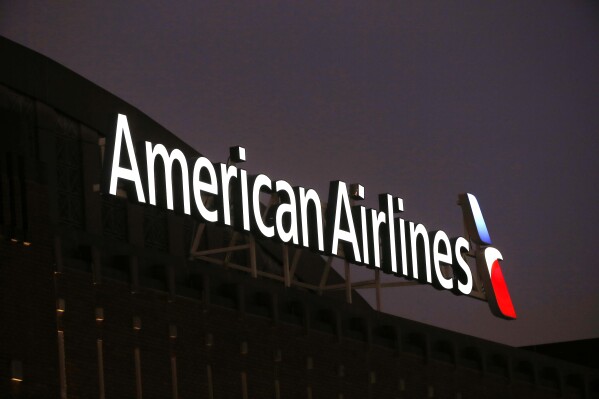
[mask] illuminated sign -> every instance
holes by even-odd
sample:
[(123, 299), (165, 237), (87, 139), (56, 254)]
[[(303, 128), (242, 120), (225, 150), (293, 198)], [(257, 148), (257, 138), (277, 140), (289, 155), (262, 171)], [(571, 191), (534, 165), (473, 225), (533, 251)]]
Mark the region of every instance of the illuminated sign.
[[(327, 208), (323, 216), (320, 198), (316, 190), (292, 185), (282, 179), (274, 181), (264, 174), (248, 175), (247, 171), (233, 164), (213, 163), (203, 156), (189, 160), (179, 149), (168, 150), (164, 145), (147, 142), (134, 146), (126, 116), (119, 113), (115, 137), (107, 137), (104, 164), (103, 192), (116, 196), (118, 186), (123, 186), (128, 192), (128, 199), (157, 206), (157, 195), (161, 196), (161, 205), (170, 210), (193, 216), (202, 221), (221, 224), (265, 238), (306, 248), (322, 254), (343, 257), (353, 263), (431, 285), (438, 289), (450, 290), (456, 294), (469, 295), (473, 289), (473, 275), (463, 255), (471, 252), (471, 241), (463, 237), (450, 238), (443, 230), (428, 231), (425, 225), (394, 216), (404, 211), (403, 199), (387, 194), (379, 195), (379, 210), (354, 204), (353, 200), (365, 199), (365, 187), (358, 185), (349, 186), (343, 181), (330, 182)], [(467, 231), (477, 250), (477, 257), (482, 256), (486, 265), (490, 265), (482, 275), (487, 293), (496, 290), (489, 301), (494, 314), (507, 318), (516, 318), (498, 262), (501, 258), (499, 251), (489, 246), (490, 240), (476, 197), (466, 194), (466, 203), (461, 196), (465, 219), (475, 226)], [(272, 210), (271, 217), (263, 218), (260, 197), (260, 193), (276, 193), (280, 201)], [(239, 163), (246, 161), (245, 148), (233, 147), (231, 154), (232, 162)], [(204, 201), (210, 195), (215, 201)], [(157, 181), (164, 182), (158, 189)], [(508, 301), (512, 311), (505, 306)]]
[(490, 236), (476, 197), (471, 194), (461, 194), (459, 197), (459, 203), (462, 208), (465, 222), (466, 228), (472, 241), (479, 247), (476, 253), (476, 261), (478, 274), (483, 280), (484, 285), (486, 289), (487, 297), (491, 310), (496, 316), (511, 319), (515, 319), (516, 315), (499, 262), (503, 259), (501, 253), (495, 248), (490, 246), (491, 242)]

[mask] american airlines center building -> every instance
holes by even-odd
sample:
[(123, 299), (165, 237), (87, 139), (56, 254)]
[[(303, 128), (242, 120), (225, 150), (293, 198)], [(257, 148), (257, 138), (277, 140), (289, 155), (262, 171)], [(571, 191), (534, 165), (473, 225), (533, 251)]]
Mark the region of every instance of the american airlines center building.
[[(322, 208), (317, 194), (262, 175), (251, 176), (244, 171), (245, 149), (235, 146), (222, 165), (210, 161), (135, 108), (56, 63), (4, 38), (0, 42), (0, 397), (15, 398), (479, 398), (599, 398), (599, 371), (591, 368), (380, 313), (353, 291), (357, 287), (383, 288), (378, 272), (402, 276), (401, 284), (429, 283), (438, 288), (488, 301), (492, 311), (502, 318), (516, 318), (509, 296), (496, 286), (500, 256), (482, 230), (474, 197), (461, 196), (464, 218), (472, 233), (462, 241), (426, 231), (421, 225), (393, 217), (403, 210), (400, 199), (381, 195), (379, 211), (358, 206), (363, 187), (334, 181)], [(332, 257), (341, 256), (349, 267), (372, 267), (377, 274), (373, 281), (355, 283), (331, 269)], [(488, 264), (488, 279), (475, 280), (463, 258), (477, 249), (477, 263)], [(189, 176), (169, 183), (170, 175)]]

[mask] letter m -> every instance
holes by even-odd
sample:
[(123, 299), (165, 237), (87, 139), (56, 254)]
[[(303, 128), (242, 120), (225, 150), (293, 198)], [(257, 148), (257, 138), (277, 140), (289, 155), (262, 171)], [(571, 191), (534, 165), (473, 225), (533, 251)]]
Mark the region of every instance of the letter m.
[(169, 154), (164, 145), (158, 144), (152, 147), (152, 142), (145, 142), (147, 167), (149, 203), (156, 206), (156, 189), (155, 166), (156, 157), (159, 156), (163, 159), (164, 169), (167, 209), (174, 210), (173, 189), (173, 178), (172, 174), (173, 164), (175, 160), (179, 162), (182, 174), (181, 179), (183, 193), (184, 213), (189, 215), (191, 213), (190, 202), (190, 198), (189, 177), (187, 161), (183, 153), (179, 150), (175, 149)]

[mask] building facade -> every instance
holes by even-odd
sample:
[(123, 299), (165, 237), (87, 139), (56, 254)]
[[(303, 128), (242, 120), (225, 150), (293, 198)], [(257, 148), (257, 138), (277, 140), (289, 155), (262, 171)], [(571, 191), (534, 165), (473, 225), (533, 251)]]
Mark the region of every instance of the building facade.
[[(599, 372), (594, 369), (376, 312), (355, 293), (350, 304), (342, 291), (310, 289), (320, 284), (343, 285), (343, 279), (332, 270), (323, 277), (322, 269), (331, 267), (319, 256), (255, 239), (221, 226), (199, 225), (193, 218), (128, 201), (125, 193), (115, 197), (100, 194), (104, 137), (113, 133), (117, 113), (127, 114), (133, 130), (144, 139), (184, 150), (189, 155), (198, 153), (136, 109), (60, 65), (6, 39), (0, 38), (0, 265), (0, 397), (29, 398), (475, 398), (599, 398)], [(192, 246), (198, 250), (197, 256), (189, 256)]]

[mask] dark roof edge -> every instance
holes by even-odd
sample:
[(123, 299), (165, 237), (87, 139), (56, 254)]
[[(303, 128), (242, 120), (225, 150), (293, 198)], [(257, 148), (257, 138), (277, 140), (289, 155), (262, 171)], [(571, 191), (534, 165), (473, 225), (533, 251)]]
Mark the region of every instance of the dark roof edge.
[(135, 107), (66, 67), (51, 59), (4, 37), (0, 36), (0, 52), (2, 60), (0, 64), (0, 83), (16, 91), (50, 105), (57, 110), (77, 120), (104, 135), (114, 130), (116, 126), (117, 114), (122, 113), (128, 116), (132, 131), (140, 131), (149, 141), (157, 141), (180, 149), (189, 156), (196, 156), (199, 152), (193, 148), (151, 118)]

